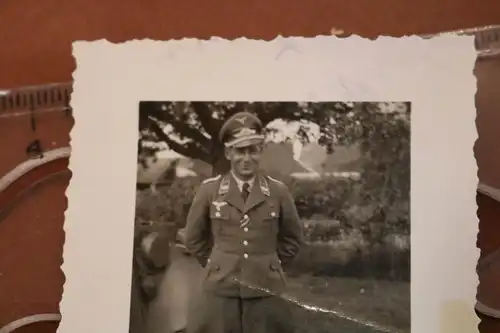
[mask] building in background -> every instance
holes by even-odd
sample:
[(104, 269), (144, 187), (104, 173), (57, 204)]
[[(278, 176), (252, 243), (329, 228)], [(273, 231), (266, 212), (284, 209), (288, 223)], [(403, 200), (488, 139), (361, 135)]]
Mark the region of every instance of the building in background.
[[(275, 175), (291, 176), (295, 178), (306, 179), (315, 179), (323, 177), (357, 178), (361, 169), (360, 154), (358, 147), (336, 147), (334, 154), (327, 154), (325, 148), (316, 143), (310, 143), (303, 146), (299, 149), (291, 142), (278, 143), (270, 141), (266, 146), (262, 158), (261, 167), (265, 172)], [(150, 158), (147, 163), (149, 167), (145, 168), (139, 163), (137, 173), (137, 189), (155, 188), (167, 184), (172, 175), (178, 178), (194, 177), (207, 178), (212, 175), (212, 167), (206, 162), (185, 157), (171, 150), (166, 150), (157, 154), (157, 159)]]

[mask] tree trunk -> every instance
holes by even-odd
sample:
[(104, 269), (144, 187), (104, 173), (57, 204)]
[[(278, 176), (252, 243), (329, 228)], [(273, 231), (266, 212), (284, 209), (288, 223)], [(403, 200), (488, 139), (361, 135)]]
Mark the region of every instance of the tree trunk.
[(218, 145), (214, 147), (212, 155), (213, 157), (211, 165), (212, 165), (212, 176), (216, 176), (218, 175), (227, 173), (230, 169), (230, 165), (229, 161), (225, 158), (224, 150), (224, 146)]

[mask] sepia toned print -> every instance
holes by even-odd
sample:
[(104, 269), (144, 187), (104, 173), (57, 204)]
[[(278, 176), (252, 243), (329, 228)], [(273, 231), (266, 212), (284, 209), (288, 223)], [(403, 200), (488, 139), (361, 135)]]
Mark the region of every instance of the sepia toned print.
[[(74, 43), (77, 66), (71, 101), (75, 124), (71, 134), (71, 182), (68, 188), (63, 271), (66, 277), (61, 308), (60, 332), (85, 333), (96, 329), (111, 333), (164, 329), (171, 332), (224, 330), (249, 331), (386, 332), (475, 332), (479, 320), (473, 311), (477, 282), (476, 213), (477, 167), (471, 151), (476, 137), (474, 99), (476, 83), (472, 70), (477, 56), (471, 37), (403, 38), (380, 38), (374, 41), (357, 37), (341, 38), (324, 36), (313, 38), (277, 38), (271, 41), (214, 39), (210, 40), (139, 41), (117, 44), (104, 41)], [(223, 124), (240, 111), (256, 116), (258, 121), (240, 128)], [(248, 198), (244, 199), (244, 177), (250, 182)]]
[[(130, 333), (211, 332), (410, 332), (410, 102), (178, 102), (142, 101), (139, 105), (139, 135), (135, 230), (130, 327)], [(244, 184), (246, 178), (251, 188), (246, 199)]]

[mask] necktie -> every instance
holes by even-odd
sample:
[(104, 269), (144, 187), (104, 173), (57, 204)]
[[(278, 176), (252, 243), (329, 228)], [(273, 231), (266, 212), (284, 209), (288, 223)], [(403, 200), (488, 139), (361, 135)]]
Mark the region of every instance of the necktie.
[(242, 187), (242, 196), (245, 203), (249, 195), (249, 183), (245, 182)]

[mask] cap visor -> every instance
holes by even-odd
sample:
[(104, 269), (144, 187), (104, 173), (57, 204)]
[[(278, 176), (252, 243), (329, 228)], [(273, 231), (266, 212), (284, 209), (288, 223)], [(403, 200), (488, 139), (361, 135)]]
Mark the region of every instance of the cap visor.
[(255, 145), (260, 144), (263, 142), (264, 138), (263, 136), (254, 136), (256, 137), (245, 138), (241, 138), (227, 143), (226, 145), (227, 147), (231, 147), (240, 148)]

